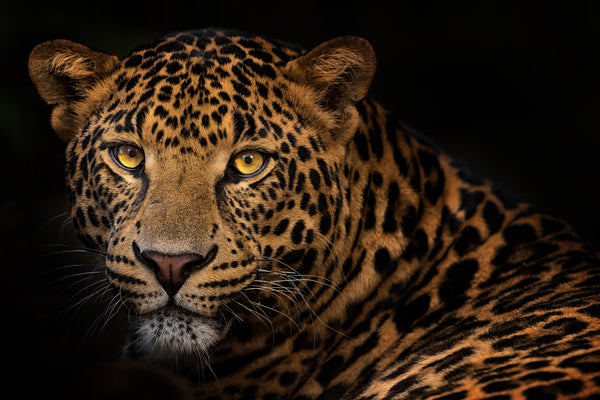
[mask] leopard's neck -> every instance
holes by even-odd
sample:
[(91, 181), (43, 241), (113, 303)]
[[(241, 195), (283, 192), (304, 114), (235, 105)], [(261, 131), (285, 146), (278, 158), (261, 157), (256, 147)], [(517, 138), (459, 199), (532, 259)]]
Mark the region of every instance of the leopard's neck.
[(345, 240), (336, 272), (342, 276), (336, 279), (342, 287), (341, 293), (332, 301), (330, 309), (323, 313), (325, 320), (339, 322), (342, 331), (348, 333), (363, 319), (370, 318), (360, 310), (369, 309), (368, 302), (408, 304), (424, 292), (439, 270), (439, 262), (459, 259), (462, 253), (468, 250), (460, 247), (475, 235), (482, 244), (509, 221), (528, 212), (528, 205), (510, 200), (485, 180), (472, 174), (464, 167), (421, 137), (401, 126), (379, 104), (366, 100), (359, 105), (361, 120), (358, 130), (348, 148), (346, 167), (348, 199), (347, 215), (352, 223), (343, 228)]

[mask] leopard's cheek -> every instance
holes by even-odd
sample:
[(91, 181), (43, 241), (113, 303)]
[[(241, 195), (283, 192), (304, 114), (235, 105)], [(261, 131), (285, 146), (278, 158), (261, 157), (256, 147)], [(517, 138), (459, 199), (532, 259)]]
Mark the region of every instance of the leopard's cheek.
[(107, 249), (112, 233), (125, 218), (135, 195), (139, 189), (134, 185), (128, 184), (119, 176), (111, 172), (103, 160), (97, 157), (99, 150), (92, 146), (92, 135), (88, 130), (84, 130), (81, 135), (72, 140), (67, 149), (67, 155), (66, 170), (68, 199), (70, 204), (72, 220), (77, 234), (86, 246), (103, 252)]
[[(339, 226), (340, 215), (345, 212), (342, 199), (341, 182), (339, 178), (330, 178), (339, 172), (337, 165), (314, 151), (309, 159), (306, 150), (302, 153), (307, 157), (305, 161), (280, 161), (276, 173), (269, 179), (256, 186), (255, 196), (244, 204), (231, 200), (234, 208), (250, 236), (260, 244), (261, 255), (264, 259), (273, 261), (274, 267), (281, 270), (290, 271), (299, 269), (307, 273), (325, 273), (323, 263), (312, 264), (321, 257), (325, 258), (331, 251), (331, 245), (339, 236), (344, 234), (344, 226)], [(311, 269), (316, 266), (320, 271)]]

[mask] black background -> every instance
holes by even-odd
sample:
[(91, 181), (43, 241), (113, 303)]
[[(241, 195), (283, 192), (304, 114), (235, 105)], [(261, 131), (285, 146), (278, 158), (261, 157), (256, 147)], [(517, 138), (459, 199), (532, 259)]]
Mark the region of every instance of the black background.
[(3, 262), (3, 330), (12, 332), (8, 361), (13, 371), (13, 386), (23, 393), (39, 392), (45, 384), (59, 385), (70, 366), (113, 357), (119, 344), (96, 326), (88, 335), (88, 326), (100, 311), (86, 305), (75, 313), (63, 313), (68, 304), (79, 301), (70, 297), (85, 285), (75, 279), (57, 282), (61, 275), (54, 272), (60, 265), (80, 262), (58, 253), (64, 246), (77, 246), (63, 213), (67, 212), (63, 184), (64, 144), (50, 131), (48, 113), (27, 77), (27, 55), (36, 43), (63, 37), (124, 58), (135, 46), (154, 40), (169, 32), (211, 26), (241, 29), (292, 42), (308, 48), (335, 36), (360, 35), (373, 43), (378, 59), (378, 69), (370, 94), (410, 126), (424, 133), (443, 149), (465, 160), (471, 167), (526, 200), (570, 221), (578, 232), (592, 241), (600, 242), (600, 169), (598, 165), (600, 142), (600, 64), (596, 58), (600, 48), (600, 2), (588, 1), (537, 2), (525, 1), (437, 2), (423, 1), (404, 2), (358, 1), (330, 2), (312, 0), (268, 2), (212, 0), (181, 3), (170, 1), (141, 3), (135, 6), (122, 2), (63, 2), (59, 8), (54, 2), (3, 1), (0, 7), (0, 49), (2, 70), (0, 88), (0, 172), (0, 227)]

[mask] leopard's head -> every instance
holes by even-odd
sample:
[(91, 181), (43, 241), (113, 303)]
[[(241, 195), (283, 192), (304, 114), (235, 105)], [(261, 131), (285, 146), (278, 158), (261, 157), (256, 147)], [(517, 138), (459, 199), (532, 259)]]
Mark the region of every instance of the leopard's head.
[(306, 297), (323, 276), (323, 299), (342, 276), (335, 270), (349, 227), (347, 146), (357, 128), (358, 114), (355, 104), (365, 96), (374, 72), (374, 56), (371, 46), (362, 39), (348, 37), (331, 40), (306, 53), (279, 43), (235, 32), (210, 30), (177, 33), (136, 51), (123, 60), (62, 39), (37, 45), (30, 57), (30, 75), (42, 98), (52, 106), (52, 127), (67, 144), (67, 183), (74, 225), (84, 243), (106, 253), (106, 278), (135, 316), (134, 329), (141, 351), (160, 357), (208, 349), (225, 335), (234, 319), (294, 317), (308, 308), (318, 307), (320, 299)]

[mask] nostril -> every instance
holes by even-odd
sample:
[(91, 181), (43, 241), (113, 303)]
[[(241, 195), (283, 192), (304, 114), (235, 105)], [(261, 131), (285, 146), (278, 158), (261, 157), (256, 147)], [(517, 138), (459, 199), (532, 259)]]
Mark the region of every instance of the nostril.
[(183, 275), (185, 278), (189, 277), (192, 273), (201, 269), (208, 265), (213, 261), (216, 256), (218, 250), (218, 246), (214, 245), (207, 253), (202, 260), (192, 261), (187, 264), (183, 266)]
[(135, 241), (133, 241), (132, 246), (134, 255), (139, 262), (148, 267), (155, 273), (160, 280), (161, 271), (159, 266), (154, 259), (150, 256), (152, 252), (146, 251), (141, 251), (139, 247)]
[(218, 251), (218, 246), (216, 245), (214, 245), (207, 253), (204, 258), (203, 265), (204, 266), (205, 266), (211, 263), (214, 259), (215, 258)]
[(136, 258), (140, 261), (142, 261), (141, 258), (141, 251), (139, 247), (135, 241), (134, 242), (133, 240), (132, 245), (133, 252)]
[(159, 267), (155, 260), (150, 256), (151, 252), (146, 251), (142, 252), (137, 251), (139, 252), (135, 254), (136, 256), (139, 260), (140, 261), (147, 266), (151, 267), (152, 270), (158, 271)]
[(184, 279), (187, 279), (194, 271), (199, 270), (203, 266), (205, 258), (204, 260), (203, 256), (201, 259), (189, 261), (184, 265), (182, 267), (182, 275)]

